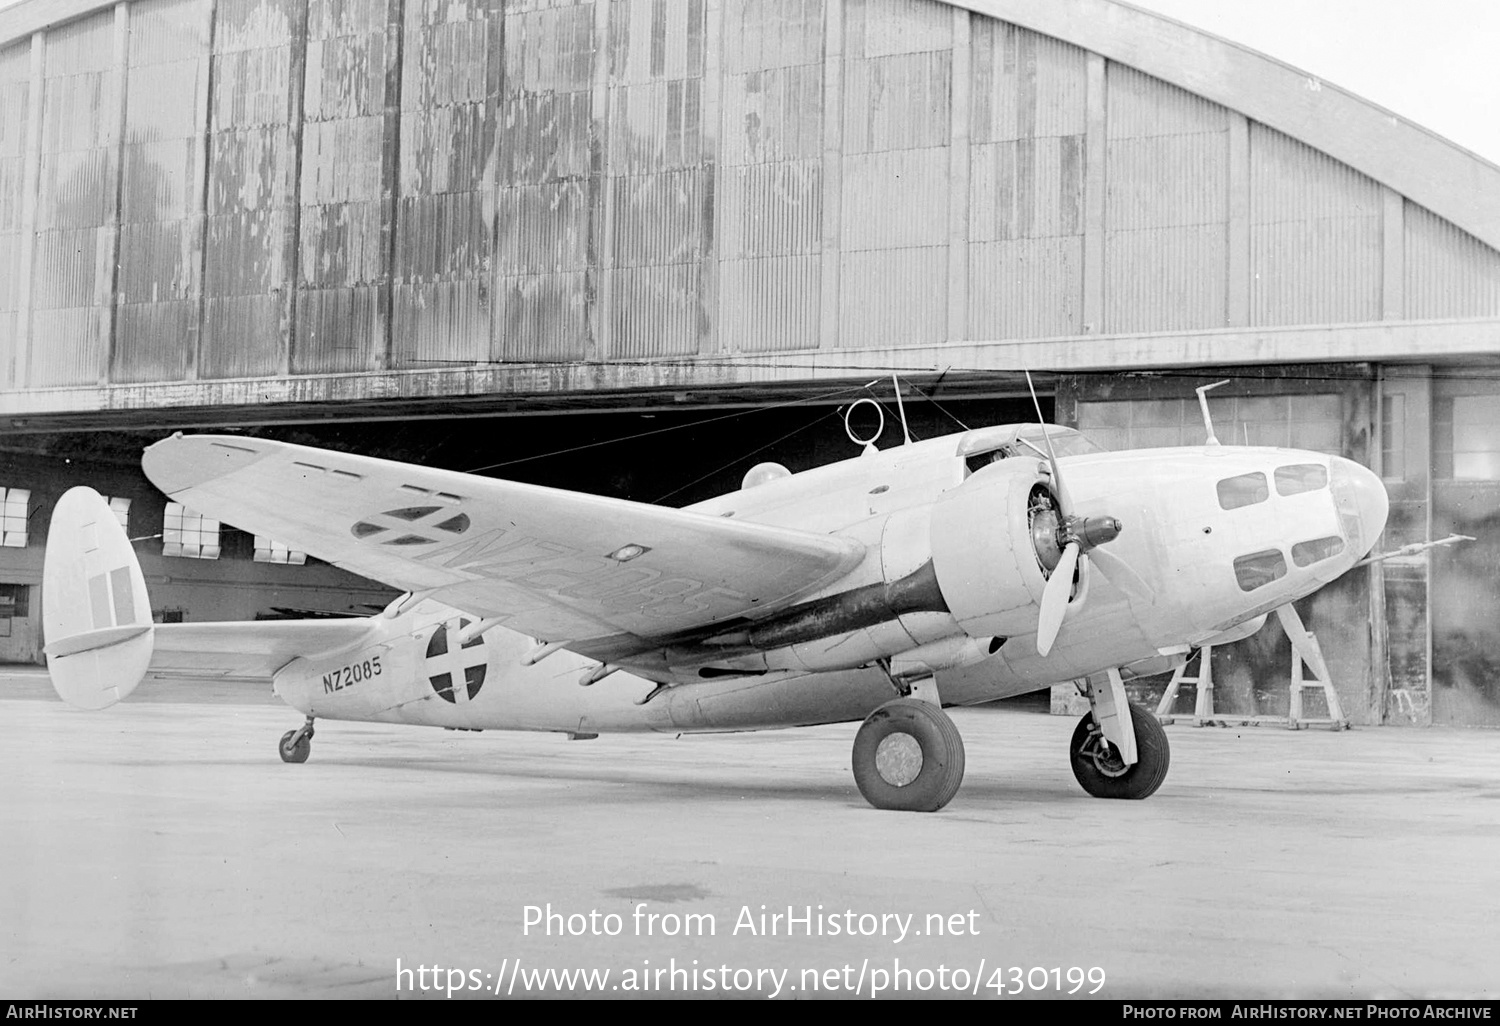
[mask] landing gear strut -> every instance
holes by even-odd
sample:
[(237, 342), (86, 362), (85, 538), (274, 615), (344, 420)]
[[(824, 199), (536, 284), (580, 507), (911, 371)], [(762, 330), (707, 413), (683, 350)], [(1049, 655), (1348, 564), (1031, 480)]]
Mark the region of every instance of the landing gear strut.
[(965, 763), (963, 741), (950, 717), (934, 704), (919, 699), (903, 698), (888, 702), (871, 713), (857, 732), (852, 755), (853, 773), (861, 794), (877, 809), (932, 812), (943, 808), (956, 794), (963, 778)]
[(279, 752), (283, 762), (300, 764), (306, 762), (310, 754), (311, 741), (314, 735), (314, 717), (308, 716), (306, 722), (302, 727), (284, 734), (279, 743)]
[(1166, 733), (1156, 717), (1138, 705), (1130, 703), (1130, 715), (1137, 751), (1137, 761), (1130, 765), (1125, 764), (1118, 747), (1106, 739), (1092, 713), (1086, 714), (1077, 725), (1070, 743), (1070, 760), (1076, 780), (1091, 796), (1102, 798), (1143, 799), (1154, 793), (1164, 781), (1169, 767), (1170, 751)]

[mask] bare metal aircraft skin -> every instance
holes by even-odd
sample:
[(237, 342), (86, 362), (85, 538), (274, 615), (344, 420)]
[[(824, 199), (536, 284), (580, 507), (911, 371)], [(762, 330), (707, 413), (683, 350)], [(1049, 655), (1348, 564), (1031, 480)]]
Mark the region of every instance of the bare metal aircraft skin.
[(76, 487), (57, 504), (48, 541), (43, 602), (50, 676), (65, 701), (99, 709), (126, 697), (144, 675), (268, 679), (281, 698), (308, 718), (279, 745), (284, 761), (306, 761), (316, 719), (404, 723), (452, 728), (557, 731), (583, 737), (610, 731), (732, 731), (862, 720), (852, 752), (856, 783), (876, 807), (935, 811), (954, 797), (963, 776), (963, 741), (941, 706), (975, 704), (1076, 680), (1092, 705), (1072, 737), (1071, 764), (1082, 786), (1097, 797), (1145, 798), (1163, 782), (1170, 761), (1166, 737), (1154, 718), (1126, 701), (1124, 679), (1177, 666), (1195, 646), (1225, 643), (1258, 631), (1270, 611), (1295, 624), (1292, 602), (1337, 578), (1368, 552), (1385, 526), (1388, 499), (1379, 478), (1355, 462), (1310, 451), (1218, 445), (1103, 453), (1072, 429), (1009, 424), (877, 451), (795, 475), (769, 464), (748, 473), (745, 488), (685, 509), (666, 508), (238, 436), (175, 436), (149, 447), (142, 462), (153, 483), (192, 510), (283, 543), (406, 592), (381, 614), (366, 619), (153, 625), (145, 582), (125, 534), (98, 493)]

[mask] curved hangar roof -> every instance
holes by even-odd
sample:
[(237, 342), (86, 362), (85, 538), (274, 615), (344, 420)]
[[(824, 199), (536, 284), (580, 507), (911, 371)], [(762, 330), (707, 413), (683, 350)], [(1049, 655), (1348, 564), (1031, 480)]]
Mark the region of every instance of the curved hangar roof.
[(1493, 351), (1500, 308), (1500, 168), (1335, 87), (1232, 43), (1112, 0), (349, 0), (27, 0), (0, 12), (0, 260), (13, 270), (0, 297), (0, 413), (396, 398), (547, 394), (803, 380), (854, 373), (857, 366), (1138, 366), (1222, 360), (1371, 359)]

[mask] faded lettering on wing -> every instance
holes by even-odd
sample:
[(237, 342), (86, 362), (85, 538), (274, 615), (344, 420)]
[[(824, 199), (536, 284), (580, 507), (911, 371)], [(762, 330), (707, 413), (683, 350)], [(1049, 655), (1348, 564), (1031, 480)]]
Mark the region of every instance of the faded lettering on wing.
[(664, 618), (709, 612), (717, 605), (739, 610), (747, 599), (743, 593), (727, 588), (706, 586), (703, 581), (683, 575), (668, 576), (659, 569), (640, 565), (624, 566), (604, 556), (589, 553), (559, 542), (529, 537), (513, 529), (492, 529), (477, 537), (419, 555), (416, 559), (483, 577), (499, 578), (527, 590), (616, 613), (633, 612), (643, 616)]

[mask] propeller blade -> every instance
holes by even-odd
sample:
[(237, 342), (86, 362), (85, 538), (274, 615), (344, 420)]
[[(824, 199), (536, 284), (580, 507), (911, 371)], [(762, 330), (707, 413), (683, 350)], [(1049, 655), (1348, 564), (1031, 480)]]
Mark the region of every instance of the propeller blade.
[(1039, 655), (1048, 656), (1064, 618), (1071, 595), (1073, 578), (1080, 552), (1079, 542), (1069, 542), (1044, 589), (1038, 621), (1036, 647)]
[(1101, 547), (1091, 550), (1085, 558), (1093, 561), (1104, 576), (1113, 584), (1132, 598), (1150, 605), (1155, 603), (1155, 592), (1131, 566), (1118, 556)]
[(1030, 392), (1042, 431), (1051, 472), (1053, 489), (1057, 497), (1060, 515), (1066, 520), (1072, 514), (1072, 506), (1063, 483), (1054, 450), (1029, 370), (1025, 371)]

